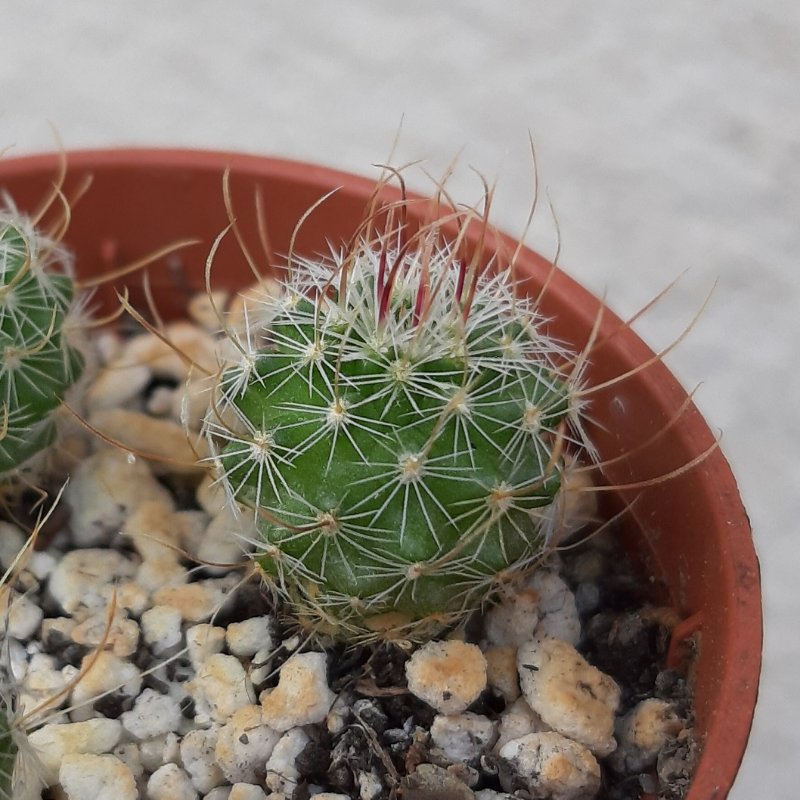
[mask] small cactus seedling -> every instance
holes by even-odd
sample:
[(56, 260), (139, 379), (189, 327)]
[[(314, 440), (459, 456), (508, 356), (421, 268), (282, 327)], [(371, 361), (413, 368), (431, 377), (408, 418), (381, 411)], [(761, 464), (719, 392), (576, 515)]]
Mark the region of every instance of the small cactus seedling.
[(66, 328), (75, 293), (70, 258), (57, 243), (36, 231), (31, 223), (14, 213), (0, 212), (0, 370), (0, 483), (14, 470), (52, 442), (55, 433), (54, 412), (60, 405), (66, 392), (82, 373), (84, 361), (80, 352), (71, 341)]
[[(481, 606), (492, 590), (542, 557), (556, 516), (567, 450), (582, 445), (577, 359), (546, 334), (533, 301), (515, 296), (510, 269), (481, 273), (478, 256), (469, 260), (456, 256), (468, 225), (476, 223), (474, 212), (457, 212), (456, 236), (447, 238), (443, 221), (430, 222), (411, 236), (402, 225), (389, 224), (378, 234), (374, 217), (363, 228), (370, 232), (327, 262), (297, 261), (284, 283), (282, 295), (266, 301), (263, 316), (271, 325), (235, 339), (242, 359), (223, 371), (207, 426), (218, 469), (231, 501), (255, 509), (262, 536), (257, 560), (267, 578), (312, 629), (340, 636), (368, 636), (378, 630), (414, 639)], [(246, 345), (267, 336), (266, 348)]]

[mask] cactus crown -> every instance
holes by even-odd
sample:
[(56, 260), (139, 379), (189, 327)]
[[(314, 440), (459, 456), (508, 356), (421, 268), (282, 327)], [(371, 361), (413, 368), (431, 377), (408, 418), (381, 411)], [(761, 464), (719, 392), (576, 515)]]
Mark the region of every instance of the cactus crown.
[[(458, 236), (446, 238), (443, 221), (433, 221), (411, 236), (401, 224), (356, 241), (329, 261), (295, 260), (281, 296), (266, 300), (262, 317), (271, 323), (238, 339), (241, 360), (223, 372), (207, 427), (218, 471), (233, 503), (255, 508), (263, 540), (257, 558), (268, 580), (294, 604), (299, 616), (317, 629), (347, 637), (389, 628), (413, 639), (480, 606), (495, 586), (540, 558), (546, 546), (553, 506), (562, 488), (565, 444), (580, 441), (578, 385), (573, 356), (545, 333), (533, 301), (515, 296), (509, 268), (481, 274), (476, 262), (457, 257), (456, 249), (474, 215), (458, 212)], [(266, 335), (266, 347), (252, 345)]]
[(30, 222), (12, 212), (0, 212), (0, 370), (0, 480), (50, 443), (54, 436), (54, 414), (67, 390), (79, 377), (83, 369), (83, 357), (70, 341), (65, 324), (72, 309), (75, 289), (71, 274), (71, 259), (57, 243), (36, 231)]

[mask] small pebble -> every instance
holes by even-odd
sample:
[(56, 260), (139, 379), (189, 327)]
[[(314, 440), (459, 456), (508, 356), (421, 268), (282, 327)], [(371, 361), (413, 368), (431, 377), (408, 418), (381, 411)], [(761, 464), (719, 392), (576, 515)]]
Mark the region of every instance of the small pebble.
[(215, 751), (218, 736), (218, 732), (216, 728), (191, 730), (184, 735), (180, 744), (180, 759), (195, 789), (204, 795), (225, 782), (225, 777), (220, 767), (216, 762)]
[(107, 614), (104, 612), (93, 614), (71, 630), (71, 637), (74, 642), (91, 648), (97, 647), (103, 642), (105, 647), (111, 647), (113, 654), (121, 658), (130, 657), (136, 651), (139, 640), (139, 626), (134, 620), (128, 619), (125, 615), (116, 614), (109, 627)]
[(119, 741), (122, 734), (122, 726), (119, 721), (102, 718), (98, 718), (79, 722), (56, 724), (47, 724), (29, 734), (28, 739), (38, 758), (41, 768), (41, 775), (47, 787), (58, 783), (60, 766), (66, 756), (76, 754), (92, 754), (97, 755), (110, 753)]
[(196, 491), (196, 499), (201, 508), (211, 517), (215, 517), (228, 508), (229, 502), (223, 484), (209, 472), (200, 482)]
[(612, 679), (588, 663), (571, 644), (556, 639), (546, 637), (534, 639), (518, 649), (518, 666), (523, 694), (531, 708), (554, 730), (588, 747), (592, 752), (601, 757), (609, 755), (617, 746), (613, 735), (615, 714), (620, 702), (620, 689)]
[(251, 617), (241, 622), (232, 623), (227, 627), (226, 639), (229, 652), (241, 658), (253, 656), (263, 649), (269, 650), (273, 648), (271, 632), (271, 618), (267, 616)]
[(115, 583), (106, 585), (102, 591), (102, 595), (106, 605), (114, 600), (117, 609), (127, 611), (133, 618), (139, 618), (149, 605), (150, 601), (149, 593), (136, 580), (123, 580)]
[(207, 332), (213, 334), (219, 331), (222, 327), (220, 317), (228, 301), (229, 293), (220, 289), (209, 293), (202, 292), (194, 295), (187, 304), (187, 314), (194, 322)]
[(517, 647), (532, 638), (540, 619), (539, 601), (539, 593), (534, 588), (523, 588), (517, 591), (509, 591), (497, 604), (490, 607), (485, 616), (485, 636), (492, 645)]
[(303, 751), (310, 740), (303, 728), (293, 728), (282, 735), (276, 744), (266, 764), (266, 787), (275, 792), (282, 792), (291, 797), (298, 783), (300, 775), (296, 765), (296, 759)]
[(133, 708), (129, 711), (123, 713), (120, 718), (123, 726), (132, 736), (139, 740), (150, 739), (179, 729), (182, 721), (181, 709), (178, 700), (171, 696), (161, 694), (149, 688), (145, 688), (135, 701)]
[(92, 609), (105, 607), (108, 585), (115, 577), (124, 578), (130, 577), (135, 572), (135, 565), (119, 552), (107, 549), (90, 548), (74, 550), (64, 554), (52, 574), (48, 586), (50, 593), (66, 613), (72, 614), (82, 606)]
[(548, 636), (565, 641), (572, 645), (577, 645), (581, 635), (581, 627), (574, 595), (561, 577), (551, 570), (541, 569), (534, 572), (529, 585), (539, 594), (539, 609), (540, 619), (535, 631), (536, 637)]
[(147, 783), (147, 795), (150, 800), (198, 800), (198, 794), (192, 785), (188, 775), (176, 763), (167, 763), (153, 773)]
[(611, 766), (618, 772), (626, 774), (635, 774), (640, 773), (654, 766), (660, 752), (670, 737), (675, 736), (683, 730), (684, 726), (672, 705), (664, 700), (650, 698), (642, 701), (617, 722), (617, 737), (620, 745), (610, 758)]
[(314, 795), (313, 794), (314, 800), (350, 800), (350, 796), (344, 794), (332, 792), (321, 792)]
[(117, 362), (112, 362), (105, 368), (101, 370), (87, 390), (84, 397), (87, 409), (90, 413), (96, 411), (124, 406), (141, 392), (147, 386), (151, 379), (151, 372), (146, 364), (121, 364)]
[(227, 800), (266, 800), (267, 796), (262, 788), (253, 784), (240, 782), (233, 785)]
[(174, 649), (182, 642), (182, 618), (180, 612), (174, 608), (162, 605), (156, 605), (143, 613), (141, 619), (141, 627), (143, 638), (155, 655), (162, 655)]
[(160, 767), (168, 763), (177, 763), (180, 759), (179, 739), (175, 733), (170, 732), (164, 736), (160, 736), (140, 743), (140, 757), (143, 765), (149, 772), (153, 773)]
[(214, 338), (188, 321), (180, 320), (166, 326), (163, 338), (150, 333), (145, 333), (134, 337), (124, 342), (116, 363), (121, 364), (145, 364), (152, 375), (181, 383), (194, 372), (204, 372), (213, 374), (217, 371), (216, 344)]
[(187, 583), (189, 576), (188, 570), (174, 558), (169, 555), (163, 558), (146, 560), (142, 562), (136, 572), (135, 578), (138, 585), (149, 593), (154, 593), (166, 587), (181, 586)]
[(517, 668), (516, 648), (512, 646), (491, 646), (484, 651), (487, 667), (487, 679), (488, 685), (500, 693), (507, 703), (511, 703), (520, 696), (519, 678)]
[(311, 724), (324, 721), (335, 699), (335, 695), (327, 685), (327, 658), (324, 653), (310, 652), (293, 655), (281, 667), (279, 673), (279, 682), (276, 688), (262, 692), (259, 699), (263, 710), (265, 723), (277, 731), (285, 731), (296, 726)]
[(455, 640), (429, 642), (414, 652), (405, 667), (409, 690), (416, 696), (443, 714), (459, 714), (475, 701), (487, 686), (487, 670), (486, 661), (478, 646)]
[(69, 800), (137, 800), (138, 796), (135, 779), (129, 768), (118, 758), (113, 755), (75, 754), (64, 755), (59, 772), (59, 781)]
[[(213, 574), (224, 574), (230, 570), (230, 565), (240, 564), (244, 561), (246, 548), (245, 537), (252, 541), (257, 541), (257, 534), (252, 516), (246, 517), (242, 515), (237, 519), (232, 519), (232, 513), (227, 507), (211, 518), (204, 535), (200, 541), (197, 553), (198, 561), (207, 565), (206, 569)], [(245, 519), (249, 520), (247, 531), (242, 527)]]
[(189, 658), (195, 670), (198, 671), (204, 662), (212, 655), (222, 652), (225, 641), (226, 629), (206, 623), (200, 623), (189, 627), (186, 631), (186, 641)]
[(431, 728), (431, 737), (433, 742), (443, 753), (448, 760), (455, 762), (467, 762), (476, 761), (482, 753), (490, 747), (495, 737), (495, 726), (487, 717), (469, 712), (455, 715), (438, 715), (434, 718)]
[[(230, 792), (232, 787), (227, 786), (225, 787), (218, 787), (211, 790), (211, 791), (204, 795), (203, 800), (229, 800)], [(270, 795), (269, 800), (286, 800), (285, 796), (275, 795)]]
[(43, 617), (43, 610), (32, 600), (27, 596), (11, 591), (0, 594), (0, 635), (6, 635), (20, 641), (26, 641), (39, 630)]
[(104, 448), (83, 461), (73, 473), (65, 491), (65, 501), (72, 511), (70, 524), (74, 547), (89, 547), (108, 543), (124, 523), (128, 515), (143, 501), (156, 500), (172, 505), (173, 501), (170, 492), (155, 479), (147, 463), (143, 459), (131, 458), (123, 451), (113, 448)]
[(141, 690), (142, 680), (140, 671), (134, 664), (107, 651), (101, 651), (84, 656), (81, 664), (82, 678), (74, 686), (70, 696), (71, 716), (74, 721), (86, 720), (95, 715), (92, 706), (94, 701), (107, 693), (115, 692), (132, 697), (137, 697)]
[(27, 539), (18, 526), (6, 521), (0, 520), (0, 568), (3, 571), (10, 569), (21, 551), (24, 547)]
[(232, 655), (216, 654), (210, 656), (198, 671), (195, 679), (189, 682), (186, 687), (196, 702), (198, 713), (202, 714), (207, 713), (216, 722), (225, 723), (237, 709), (256, 703), (252, 685), (240, 661)]
[(180, 612), (183, 619), (189, 622), (203, 622), (211, 618), (222, 606), (226, 600), (229, 590), (236, 584), (236, 576), (231, 578), (209, 579), (185, 585), (165, 587), (154, 592), (152, 598), (154, 605), (165, 605), (176, 609)]
[(89, 416), (89, 425), (114, 442), (119, 448), (128, 450), (149, 463), (154, 473), (199, 474), (207, 469), (203, 460), (209, 457), (208, 443), (198, 434), (187, 434), (180, 424), (171, 420), (153, 418), (140, 412), (119, 408), (94, 411)]
[(540, 732), (548, 729), (539, 716), (530, 707), (524, 698), (520, 697), (502, 712), (498, 725), (498, 738), (493, 751), (498, 752), (509, 741), (521, 738), (531, 733)]
[(178, 550), (180, 546), (180, 530), (174, 518), (174, 503), (154, 499), (141, 502), (130, 514), (122, 527), (122, 533), (129, 538), (134, 547), (145, 560), (152, 559), (158, 560), (170, 558), (177, 561), (180, 556)]
[(254, 783), (264, 779), (265, 772), (265, 764), (282, 735), (266, 724), (262, 708), (255, 705), (249, 705), (237, 710), (219, 730), (215, 753), (215, 758), (225, 777), (231, 783)]
[[(531, 797), (545, 797), (551, 800), (589, 800), (595, 797), (600, 788), (601, 774), (598, 762), (586, 747), (555, 732), (531, 733), (507, 743), (499, 752), (500, 757), (509, 761), (519, 776), (526, 779)], [(503, 787), (512, 790), (510, 786)]]
[(137, 782), (144, 776), (144, 769), (141, 760), (140, 752), (138, 744), (134, 742), (126, 742), (116, 746), (113, 751), (112, 754), (121, 760), (128, 768)]

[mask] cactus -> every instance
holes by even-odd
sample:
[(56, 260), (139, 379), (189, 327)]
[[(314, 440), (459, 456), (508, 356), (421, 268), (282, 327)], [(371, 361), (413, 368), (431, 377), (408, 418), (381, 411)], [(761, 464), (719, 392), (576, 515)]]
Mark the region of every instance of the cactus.
[[(545, 334), (533, 301), (515, 296), (509, 270), (482, 276), (473, 264), (457, 258), (439, 223), (433, 221), (411, 238), (400, 225), (355, 243), (328, 262), (302, 260), (284, 281), (284, 295), (266, 300), (262, 318), (271, 320), (271, 327), (236, 338), (241, 360), (222, 372), (206, 427), (218, 473), (233, 506), (254, 508), (261, 536), (257, 558), (265, 577), (311, 628), (337, 636), (364, 636), (388, 628), (414, 639), (479, 607), (495, 587), (538, 560), (545, 550), (562, 484), (566, 444), (582, 444), (578, 372), (574, 356)], [(249, 344), (266, 334), (268, 345), (259, 349)]]
[(5, 692), (0, 691), (0, 798), (12, 798), (12, 790), (15, 766), (18, 754), (18, 745), (13, 726), (13, 712), (10, 701)]
[(0, 366), (0, 484), (13, 471), (51, 443), (55, 434), (54, 411), (59, 407), (67, 390), (81, 376), (84, 361), (80, 352), (71, 342), (66, 323), (74, 306), (75, 287), (71, 275), (71, 260), (57, 243), (36, 231), (31, 223), (11, 211), (0, 212), (0, 351), (2, 355)]

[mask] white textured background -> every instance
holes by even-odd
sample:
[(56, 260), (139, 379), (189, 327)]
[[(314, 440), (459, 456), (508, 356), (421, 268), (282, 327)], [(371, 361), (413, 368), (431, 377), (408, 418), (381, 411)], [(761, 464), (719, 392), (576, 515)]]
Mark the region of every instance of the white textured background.
[[(391, 2), (271, 2), (267, 0), (69, 0), (23, 0), (0, 10), (0, 146), (14, 144), (16, 154), (53, 149), (52, 121), (67, 147), (122, 145), (185, 145), (290, 156), (361, 172), (385, 157), (404, 115), (398, 160), (424, 158), (432, 170), (440, 169), (463, 147), (462, 161), (499, 180), (495, 222), (512, 232), (521, 229), (531, 197), (527, 131), (535, 138), (541, 169), (564, 237), (562, 265), (627, 316), (681, 272), (690, 269), (675, 291), (639, 327), (652, 346), (663, 346), (681, 330), (717, 278), (720, 283), (703, 318), (669, 362), (687, 387), (703, 381), (697, 400), (714, 427), (724, 430), (723, 447), (736, 473), (755, 528), (765, 584), (766, 648), (761, 697), (749, 750), (732, 799), (784, 800), (797, 797), (800, 638), (798, 634), (800, 383), (800, 54), (800, 4), (788, 0), (646, 3), (618, 0), (594, 3), (466, 0), (458, 3)], [(553, 224), (543, 219), (529, 243), (552, 254)], [(459, 184), (460, 198), (477, 200), (479, 185), (467, 172)]]

